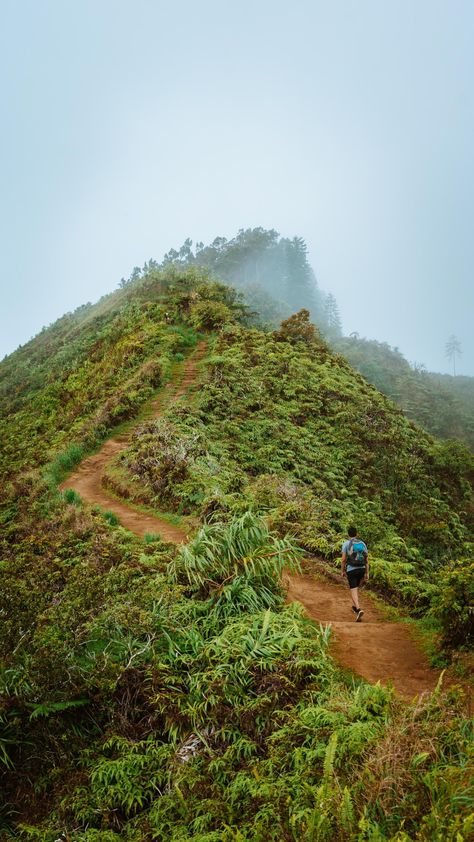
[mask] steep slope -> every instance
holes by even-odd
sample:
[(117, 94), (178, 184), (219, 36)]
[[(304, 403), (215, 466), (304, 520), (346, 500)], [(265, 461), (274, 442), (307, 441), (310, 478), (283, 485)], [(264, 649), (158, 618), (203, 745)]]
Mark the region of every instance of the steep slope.
[[(467, 841), (472, 831), (472, 738), (462, 691), (440, 691), (413, 706), (402, 704), (391, 691), (359, 683), (340, 672), (328, 652), (328, 633), (309, 622), (297, 605), (287, 606), (280, 579), (285, 565), (294, 570), (301, 554), (295, 543), (318, 549), (330, 565), (349, 519), (356, 519), (369, 537), (379, 581), (419, 610), (436, 603), (425, 565), (446, 600), (467, 606), (469, 581), (462, 601), (451, 578), (469, 567), (471, 457), (462, 449), (440, 444), (421, 432), (321, 342), (302, 313), (273, 335), (244, 328), (245, 312), (235, 295), (197, 272), (152, 271), (101, 315), (93, 309), (78, 322), (54, 326), (33, 342), (31, 357), (21, 348), (21, 378), (10, 359), (4, 365), (4, 495), (1, 501), (2, 603), (0, 618), (0, 816), (4, 833), (9, 825), (20, 839), (72, 838), (76, 842), (245, 840), (249, 842), (334, 839), (362, 842)], [(113, 526), (102, 512), (84, 506), (71, 489), (60, 493), (59, 483), (110, 436), (121, 437), (146, 404), (179, 376), (200, 332), (206, 332), (210, 353), (203, 367), (201, 386), (182, 401), (162, 401), (159, 418), (142, 420), (117, 458), (110, 478), (153, 507), (202, 519), (203, 527), (181, 548)], [(469, 611), (445, 623), (467, 639)]]
[[(392, 684), (397, 692), (407, 699), (435, 687), (440, 673), (429, 668), (427, 661), (406, 630), (400, 624), (387, 622), (368, 600), (364, 600), (364, 627), (353, 628), (354, 622), (348, 613), (349, 603), (345, 589), (307, 575), (286, 574), (284, 580), (289, 600), (300, 602), (315, 621), (330, 625), (335, 634), (335, 646), (333, 650), (341, 664), (374, 683)], [(62, 484), (62, 489), (73, 489), (87, 503), (101, 506), (118, 517), (122, 526), (137, 535), (159, 534), (162, 540), (183, 544), (189, 537), (184, 530), (161, 517), (132, 508), (129, 502), (110, 495), (103, 483), (106, 469), (111, 460), (125, 449), (130, 437), (129, 433), (108, 439), (97, 454), (86, 458), (74, 472)], [(193, 356), (186, 361), (183, 378), (170, 385), (166, 395), (161, 395), (148, 406), (145, 414), (152, 419), (159, 418), (166, 406), (172, 406), (196, 381), (197, 363), (205, 353), (206, 345), (202, 342)]]
[[(355, 521), (369, 543), (374, 563), (374, 580), (383, 589), (415, 607), (426, 608), (437, 589), (432, 582), (436, 571), (443, 571), (450, 560), (469, 556), (473, 514), (472, 494), (473, 458), (460, 445), (437, 442), (405, 419), (404, 414), (353, 371), (343, 359), (332, 354), (301, 316), (290, 319), (281, 333), (267, 334), (234, 328), (222, 332), (207, 366), (207, 376), (193, 406), (183, 411), (169, 412), (163, 420), (139, 428), (116, 466), (140, 487), (141, 501), (182, 512), (225, 513), (240, 500), (269, 515), (276, 529), (294, 534), (304, 546), (331, 558), (338, 552), (348, 524)], [(185, 460), (175, 460), (179, 447), (186, 452)]]
[[(182, 529), (166, 520), (143, 512), (139, 512), (110, 494), (103, 485), (104, 470), (113, 457), (125, 449), (129, 440), (129, 433), (123, 433), (107, 440), (97, 453), (84, 459), (78, 468), (61, 485), (61, 489), (72, 489), (89, 503), (96, 504), (116, 515), (125, 528), (142, 537), (148, 534), (158, 533), (163, 540), (180, 543), (186, 540), (186, 532)], [(206, 343), (200, 343), (195, 354), (186, 361), (182, 378), (178, 378), (170, 384), (166, 394), (160, 396), (149, 404), (146, 414), (153, 419), (160, 416), (163, 406), (177, 400), (184, 395), (196, 379), (196, 367), (205, 352)]]
[(355, 336), (341, 338), (334, 343), (334, 347), (340, 353), (379, 390), (393, 400), (403, 409), (407, 416), (434, 435), (447, 439), (458, 439), (474, 450), (474, 379), (435, 374), (425, 370), (423, 366), (416, 368), (411, 366), (399, 351), (382, 342), (370, 341)]

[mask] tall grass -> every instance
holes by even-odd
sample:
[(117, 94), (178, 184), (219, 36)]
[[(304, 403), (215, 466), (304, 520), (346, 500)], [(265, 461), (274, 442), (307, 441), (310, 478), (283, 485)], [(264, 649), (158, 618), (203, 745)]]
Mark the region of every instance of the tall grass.
[(81, 461), (85, 455), (85, 449), (83, 445), (76, 443), (71, 443), (67, 449), (59, 454), (46, 466), (44, 474), (45, 478), (50, 484), (59, 485), (67, 476)]

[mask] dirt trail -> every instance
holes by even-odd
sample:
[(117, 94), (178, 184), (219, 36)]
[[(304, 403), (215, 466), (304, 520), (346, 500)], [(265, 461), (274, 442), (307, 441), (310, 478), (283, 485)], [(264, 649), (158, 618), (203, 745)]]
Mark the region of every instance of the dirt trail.
[(300, 601), (313, 620), (323, 624), (330, 623), (333, 631), (331, 649), (337, 660), (345, 667), (362, 676), (371, 683), (380, 681), (384, 686), (391, 682), (399, 695), (411, 701), (418, 693), (435, 689), (440, 672), (430, 668), (427, 659), (403, 624), (385, 620), (366, 592), (361, 593), (361, 606), (365, 610), (361, 623), (355, 622), (351, 609), (350, 595), (347, 587), (307, 575), (286, 574), (289, 601)]
[[(78, 468), (60, 487), (64, 489), (70, 488), (75, 490), (87, 503), (96, 504), (117, 515), (122, 526), (141, 537), (148, 533), (160, 534), (163, 540), (181, 544), (188, 539), (184, 530), (162, 519), (135, 509), (127, 503), (119, 501), (104, 488), (102, 481), (104, 470), (111, 459), (128, 445), (131, 433), (126, 433), (107, 440), (97, 453), (85, 459)], [(169, 383), (149, 405), (143, 416), (149, 418), (159, 417), (164, 407), (177, 400), (195, 383), (197, 372), (197, 366), (206, 351), (206, 342), (201, 342), (194, 353), (185, 362), (183, 377), (177, 384)]]
[[(440, 673), (430, 668), (426, 659), (403, 624), (385, 621), (379, 610), (372, 604), (368, 595), (364, 592), (362, 601), (365, 612), (362, 623), (356, 623), (351, 612), (349, 591), (341, 584), (337, 584), (305, 574), (301, 575), (285, 574), (289, 601), (300, 601), (313, 621), (332, 625), (333, 633), (331, 647), (336, 659), (345, 667), (357, 673), (373, 684), (379, 680), (383, 685), (391, 682), (400, 696), (409, 700), (422, 692), (432, 690), (436, 685)], [(124, 433), (106, 441), (99, 452), (85, 459), (74, 473), (62, 484), (62, 488), (73, 488), (85, 500), (115, 513), (125, 528), (142, 537), (147, 533), (159, 533), (164, 540), (180, 544), (189, 539), (184, 530), (162, 519), (135, 509), (127, 503), (117, 500), (103, 487), (102, 480), (105, 467), (113, 457), (127, 446), (131, 433)], [(198, 363), (205, 353), (206, 343), (200, 343), (193, 355), (186, 360), (183, 377), (177, 384), (168, 384), (148, 406), (142, 417), (159, 417), (164, 407), (177, 400), (195, 383)]]

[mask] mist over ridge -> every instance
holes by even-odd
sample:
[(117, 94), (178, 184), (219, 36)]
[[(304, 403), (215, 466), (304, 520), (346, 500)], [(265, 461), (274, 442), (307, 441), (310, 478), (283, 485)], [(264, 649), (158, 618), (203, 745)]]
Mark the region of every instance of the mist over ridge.
[(474, 374), (471, 322), (474, 255), (470, 221), (474, 210), (472, 51), (473, 6), (460, 1), (456, 14), (439, 2), (380, 4), (366, 0), (359, 4), (299, 3), (296, 10), (284, 2), (240, 3), (237, 15), (230, 7), (216, 12), (214, 2), (163, 4), (84, 1), (77, 9), (56, 0), (9, 5), (3, 20), (0, 81), (5, 126), (0, 142), (4, 171), (2, 186), (2, 259), (1, 357), (61, 314), (112, 289), (118, 279), (151, 255), (158, 256), (190, 235), (209, 243), (217, 232), (231, 238), (241, 226), (275, 228), (287, 236), (302, 236), (322, 287), (337, 298), (344, 331), (398, 346), (407, 358), (437, 372), (451, 371), (443, 350), (449, 335), (456, 334), (463, 348), (458, 374)]
[[(276, 327), (293, 313), (304, 308), (324, 338), (378, 389), (401, 406), (406, 416), (438, 437), (459, 439), (474, 450), (474, 378), (429, 373), (425, 366), (407, 361), (398, 347), (392, 347), (386, 342), (368, 339), (356, 331), (344, 337), (338, 303), (334, 295), (321, 289), (309, 260), (307, 245), (302, 237), (284, 238), (277, 231), (260, 228), (240, 229), (233, 238), (217, 237), (208, 245), (187, 238), (181, 246), (168, 251), (160, 264), (153, 260), (148, 261), (142, 269), (135, 268), (128, 279), (122, 278), (119, 286), (126, 287), (137, 282), (155, 269), (201, 267), (207, 268), (217, 280), (226, 282), (241, 292), (247, 305), (255, 314), (256, 322)], [(453, 336), (453, 361), (455, 365), (461, 347)]]
[[(429, 373), (423, 365), (409, 363), (397, 347), (367, 338), (355, 331), (348, 336), (343, 334), (338, 303), (334, 295), (323, 290), (309, 261), (307, 245), (302, 237), (283, 237), (274, 229), (258, 228), (239, 229), (233, 238), (216, 237), (208, 244), (186, 238), (182, 245), (168, 251), (160, 262), (150, 258), (141, 268), (136, 265), (128, 278), (122, 277), (116, 290), (103, 296), (96, 304), (87, 303), (64, 315), (0, 364), (0, 376), (6, 385), (13, 369), (19, 365), (18, 378), (24, 365), (28, 365), (44, 344), (64, 325), (70, 325), (73, 331), (77, 321), (95, 319), (119, 306), (122, 294), (134, 296), (136, 290), (160, 278), (163, 272), (204, 271), (217, 282), (230, 285), (230, 295), (239, 295), (247, 310), (247, 323), (273, 330), (298, 311), (307, 313), (324, 340), (380, 391), (400, 406), (407, 417), (438, 438), (459, 440), (474, 451), (474, 378)], [(66, 359), (71, 355), (66, 331), (63, 340)], [(454, 352), (460, 348), (453, 336)], [(457, 360), (457, 353), (452, 355), (454, 366)]]

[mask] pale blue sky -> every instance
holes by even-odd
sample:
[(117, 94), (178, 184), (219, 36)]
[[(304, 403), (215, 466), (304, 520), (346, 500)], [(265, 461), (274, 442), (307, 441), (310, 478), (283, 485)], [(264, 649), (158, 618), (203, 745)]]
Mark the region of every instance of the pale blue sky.
[(337, 297), (345, 329), (397, 345), (409, 359), (437, 370), (449, 370), (443, 351), (449, 334), (456, 333), (464, 349), (458, 372), (474, 375), (473, 307), (474, 115), (474, 3), (417, 0), (337, 2), (243, 0), (163, 3), (159, 0), (0, 0), (0, 99), (3, 126), (0, 135), (0, 219), (2, 266), (0, 358), (60, 315), (115, 288), (120, 278), (152, 256), (159, 260), (171, 246), (179, 246), (186, 237), (207, 242), (218, 235), (231, 237), (241, 227), (262, 226), (305, 237), (321, 287)]

